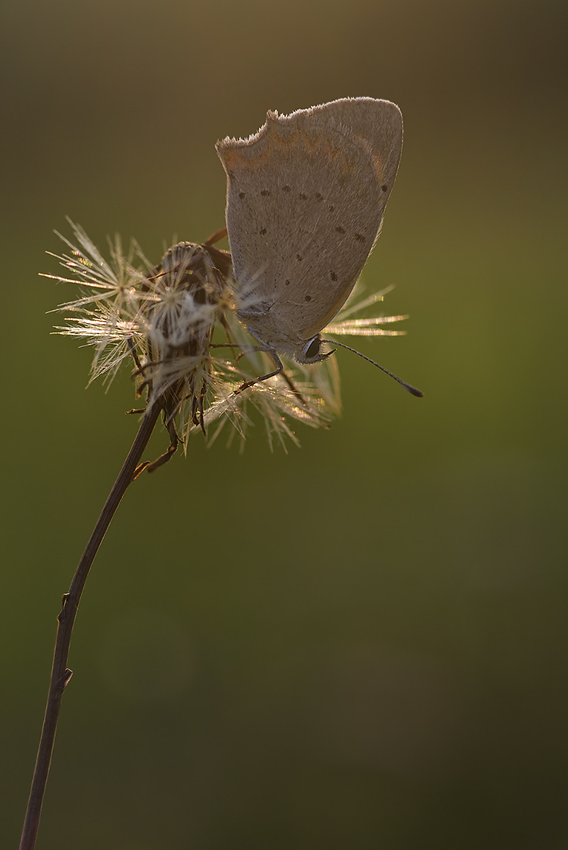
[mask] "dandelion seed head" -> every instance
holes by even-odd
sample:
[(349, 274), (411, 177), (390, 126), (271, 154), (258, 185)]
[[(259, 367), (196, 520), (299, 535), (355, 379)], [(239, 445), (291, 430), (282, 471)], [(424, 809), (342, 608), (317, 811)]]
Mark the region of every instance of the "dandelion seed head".
[[(185, 449), (192, 433), (206, 430), (210, 445), (216, 441), (228, 422), (230, 444), (237, 435), (242, 445), (250, 429), (262, 422), (270, 447), (299, 443), (293, 427), (299, 423), (313, 427), (325, 427), (340, 411), (339, 369), (334, 356), (309, 366), (294, 363), (292, 368), (237, 393), (239, 386), (273, 369), (269, 356), (251, 338), (237, 315), (259, 306), (254, 284), (262, 270), (250, 275), (247, 285), (236, 288), (232, 279), (230, 255), (207, 244), (179, 243), (167, 250), (159, 264), (153, 266), (133, 240), (125, 253), (120, 236), (109, 241), (109, 259), (104, 257), (82, 228), (70, 221), (75, 241), (60, 236), (69, 251), (57, 256), (65, 274), (44, 276), (78, 288), (77, 296), (57, 308), (65, 317), (65, 325), (56, 328), (57, 332), (84, 340), (94, 351), (90, 382), (100, 377), (109, 385), (124, 362), (133, 364), (137, 393), (146, 395), (148, 404), (160, 403), (168, 430), (175, 426)], [(380, 335), (400, 333), (381, 326), (407, 318), (403, 316), (360, 318), (354, 316), (383, 298), (383, 292), (361, 301), (358, 289), (326, 332), (335, 334)]]

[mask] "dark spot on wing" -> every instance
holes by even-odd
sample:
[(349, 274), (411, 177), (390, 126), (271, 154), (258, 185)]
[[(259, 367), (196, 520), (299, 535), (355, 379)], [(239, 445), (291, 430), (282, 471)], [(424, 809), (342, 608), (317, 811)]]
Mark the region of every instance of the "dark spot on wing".
[(238, 198), (243, 199), (246, 195), (246, 193), (244, 192), (239, 192)]
[(267, 229), (265, 228), (261, 228), (259, 232), (261, 236), (262, 235), (265, 235), (267, 231)]
[(365, 236), (361, 235), (363, 234), (355, 233), (355, 237), (356, 241), (360, 242), (364, 242), (365, 240)]
[(307, 195), (304, 193), (300, 193), (299, 195), (299, 199), (304, 200), (308, 199), (307, 198)]
[(288, 185), (284, 185), (282, 188), (283, 191), (285, 192), (289, 192), (291, 191), (291, 187)]
[(298, 253), (296, 256), (296, 258), (300, 263), (303, 259), (303, 256)]
[(305, 297), (305, 301), (308, 302), (310, 302), (312, 299), (310, 295), (306, 295)]
[(287, 286), (290, 285), (290, 281), (289, 279), (285, 279), (284, 283), (286, 287)]
[(318, 192), (315, 196), (317, 201), (320, 202), (324, 199), (322, 194)]
[(333, 282), (337, 281), (338, 277), (338, 276), (334, 271), (330, 271), (330, 277)]
[(264, 189), (259, 193), (263, 196), (268, 196), (271, 194), (269, 190), (265, 189)]
[(329, 212), (333, 212), (335, 208), (332, 204), (331, 206), (329, 206), (328, 210)]
[(382, 191), (385, 192), (388, 190), (388, 185), (385, 184), (381, 186)]
[(345, 233), (345, 229), (343, 227), (339, 226), (335, 228), (337, 233), (343, 234)]

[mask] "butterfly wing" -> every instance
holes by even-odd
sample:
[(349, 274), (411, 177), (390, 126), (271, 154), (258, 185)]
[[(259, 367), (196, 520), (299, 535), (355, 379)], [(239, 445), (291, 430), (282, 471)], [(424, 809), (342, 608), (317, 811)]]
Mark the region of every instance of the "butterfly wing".
[(386, 204), (394, 182), (402, 148), (402, 120), (399, 108), (390, 102), (365, 98), (343, 99), (283, 116), (269, 111), (265, 125), (247, 140), (224, 139), (216, 147), (228, 176), (227, 225), (235, 275), (246, 315), (248, 299), (256, 333), (278, 348), (278, 336), (300, 343), (313, 337), (328, 324), (349, 295), (377, 238)]

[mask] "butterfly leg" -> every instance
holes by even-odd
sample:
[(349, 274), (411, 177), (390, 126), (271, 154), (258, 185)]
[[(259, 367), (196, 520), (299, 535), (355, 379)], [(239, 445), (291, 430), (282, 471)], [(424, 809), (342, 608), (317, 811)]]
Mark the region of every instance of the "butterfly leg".
[(271, 356), (274, 362), (277, 367), (274, 371), (249, 381), (245, 382), (233, 392), (236, 395), (256, 384), (264, 381), (283, 373), (284, 371), (284, 367), (275, 350), (269, 349), (267, 350), (265, 346), (264, 348), (259, 348), (256, 350), (263, 350)]

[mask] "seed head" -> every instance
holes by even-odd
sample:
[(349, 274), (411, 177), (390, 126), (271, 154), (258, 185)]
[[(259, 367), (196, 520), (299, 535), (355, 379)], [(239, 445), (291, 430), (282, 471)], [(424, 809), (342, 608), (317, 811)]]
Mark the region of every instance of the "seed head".
[[(152, 266), (134, 241), (125, 255), (120, 237), (109, 243), (110, 259), (106, 260), (81, 227), (70, 222), (76, 243), (60, 235), (70, 252), (57, 256), (66, 275), (43, 275), (57, 281), (79, 285), (80, 295), (57, 308), (65, 314), (65, 325), (56, 331), (83, 339), (94, 348), (90, 381), (102, 376), (110, 384), (124, 360), (133, 363), (137, 394), (146, 396), (147, 404), (160, 403), (170, 435), (178, 433), (185, 447), (192, 431), (207, 431), (212, 443), (228, 420), (242, 439), (257, 417), (250, 410), (254, 407), (264, 423), (270, 444), (298, 442), (292, 427), (294, 420), (315, 427), (324, 426), (340, 411), (338, 367), (334, 357), (310, 366), (296, 365), (282, 374), (236, 393), (241, 385), (272, 368), (268, 356), (253, 343), (236, 316), (240, 298), (231, 276), (231, 258), (229, 252), (215, 248), (211, 239), (201, 245), (183, 241), (169, 248), (158, 265)], [(395, 335), (400, 332), (382, 329), (382, 324), (395, 322), (407, 317), (348, 318), (382, 298), (382, 292), (354, 305), (352, 299), (325, 333), (364, 335)]]

